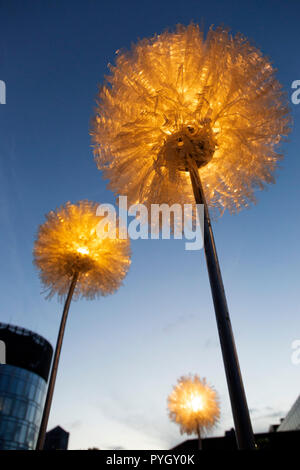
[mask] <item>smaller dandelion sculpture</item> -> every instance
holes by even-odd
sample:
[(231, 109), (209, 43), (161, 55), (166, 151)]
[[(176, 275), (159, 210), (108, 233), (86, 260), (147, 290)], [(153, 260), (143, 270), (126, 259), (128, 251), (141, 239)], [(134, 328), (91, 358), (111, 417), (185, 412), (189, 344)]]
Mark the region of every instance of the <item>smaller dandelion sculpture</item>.
[(179, 379), (177, 384), (168, 398), (168, 402), (169, 416), (171, 420), (180, 425), (180, 432), (190, 434), (196, 433), (198, 435), (199, 449), (202, 449), (202, 444), (201, 437), (214, 427), (217, 423), (220, 416), (219, 402), (216, 390), (207, 384), (205, 379), (201, 379), (196, 375), (194, 376), (184, 376)]
[(46, 222), (40, 226), (34, 246), (34, 263), (39, 270), (42, 283), (45, 287), (49, 298), (57, 294), (60, 300), (66, 297), (53, 362), (46, 399), (37, 445), (37, 450), (42, 450), (50, 411), (65, 327), (71, 300), (84, 297), (90, 299), (111, 294), (119, 288), (130, 266), (130, 248), (129, 239), (120, 239), (116, 229), (116, 238), (106, 236), (104, 231), (97, 231), (97, 227), (102, 218), (96, 214), (98, 204), (87, 201), (80, 201), (76, 204), (67, 203), (56, 211), (52, 211), (46, 215)]

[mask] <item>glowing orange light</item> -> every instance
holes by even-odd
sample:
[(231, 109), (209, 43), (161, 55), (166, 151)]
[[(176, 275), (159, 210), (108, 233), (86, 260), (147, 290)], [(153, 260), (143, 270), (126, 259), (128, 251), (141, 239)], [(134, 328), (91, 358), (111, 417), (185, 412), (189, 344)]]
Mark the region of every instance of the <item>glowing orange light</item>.
[(214, 427), (218, 421), (220, 416), (219, 403), (216, 391), (206, 383), (205, 379), (201, 380), (197, 375), (193, 376), (181, 377), (168, 398), (168, 406), (170, 419), (180, 425), (181, 433), (186, 433), (188, 434), (197, 433), (199, 429), (205, 432)]
[(40, 271), (40, 279), (48, 291), (48, 298), (57, 293), (60, 298), (64, 297), (70, 286), (70, 282), (75, 272), (79, 273), (74, 295), (75, 299), (82, 296), (91, 299), (97, 296), (110, 294), (119, 288), (130, 266), (130, 244), (129, 239), (109, 238), (99, 238), (96, 228), (101, 219), (96, 213), (98, 204), (87, 201), (80, 201), (76, 204), (67, 203), (56, 211), (49, 212), (46, 216), (46, 222), (40, 226), (34, 246), (34, 262)]
[(78, 249), (77, 247), (77, 252), (79, 252), (79, 253), (88, 255), (89, 253), (89, 249), (85, 247), (79, 247)]
[(241, 35), (233, 36), (224, 28), (210, 29), (205, 40), (198, 26), (192, 24), (187, 27), (179, 25), (175, 32), (165, 32), (152, 38), (139, 41), (129, 52), (118, 54), (107, 83), (101, 90), (97, 100), (97, 109), (92, 131), (95, 157), (99, 169), (103, 171), (104, 178), (110, 180), (110, 187), (115, 193), (128, 196), (129, 204), (139, 202), (148, 205), (152, 203), (194, 203), (190, 181), (185, 172), (185, 158), (191, 155), (197, 162), (207, 201), (210, 206), (216, 207), (222, 212), (226, 209), (235, 211), (255, 200), (254, 191), (273, 181), (277, 160), (282, 157), (276, 152), (276, 146), (289, 131), (290, 122), (287, 101), (275, 76), (275, 72), (267, 59)]
[(204, 408), (204, 404), (203, 399), (201, 395), (192, 395), (188, 401), (187, 399), (187, 406), (192, 409), (193, 412), (197, 412), (203, 409)]

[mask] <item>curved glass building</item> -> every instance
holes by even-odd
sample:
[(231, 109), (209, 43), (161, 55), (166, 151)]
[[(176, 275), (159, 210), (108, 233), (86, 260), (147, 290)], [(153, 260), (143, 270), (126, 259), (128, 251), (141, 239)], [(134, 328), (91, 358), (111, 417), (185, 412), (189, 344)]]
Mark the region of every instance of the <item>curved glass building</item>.
[(6, 364), (0, 364), (0, 449), (29, 450), (35, 448), (41, 419), (52, 355), (53, 351), (50, 343), (40, 336), (28, 330), (14, 326), (0, 323), (0, 340), (4, 342), (6, 350)]

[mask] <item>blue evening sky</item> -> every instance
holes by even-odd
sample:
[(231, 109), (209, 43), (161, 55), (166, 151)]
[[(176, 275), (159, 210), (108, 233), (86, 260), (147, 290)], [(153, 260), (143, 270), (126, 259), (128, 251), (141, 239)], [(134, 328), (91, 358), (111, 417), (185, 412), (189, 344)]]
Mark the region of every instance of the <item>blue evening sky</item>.
[[(248, 37), (271, 59), (289, 97), (292, 92), (291, 83), (300, 78), (299, 33), (300, 4), (297, 0), (232, 1), (157, 1), (66, 1), (1, 1), (0, 6), (0, 80), (5, 81), (7, 89), (6, 104), (0, 106), (0, 217), (1, 221), (0, 274), (1, 321), (23, 326), (39, 333), (55, 344), (62, 307), (56, 300), (45, 301), (37, 273), (32, 264), (32, 247), (38, 225), (44, 221), (44, 214), (69, 200), (89, 199), (99, 202), (115, 202), (93, 160), (89, 130), (97, 89), (107, 71), (107, 62), (113, 62), (116, 50), (179, 23), (187, 24), (192, 20), (202, 25), (206, 31), (211, 24), (223, 24)], [(233, 425), (203, 250), (197, 252), (185, 251), (183, 241), (132, 241), (132, 266), (122, 288), (114, 295), (94, 301), (79, 301), (71, 305), (50, 419), (49, 427), (60, 425), (70, 432), (70, 449), (86, 448), (167, 449), (185, 439), (167, 416), (166, 399), (177, 379), (184, 374), (197, 373), (215, 386), (219, 393), (221, 402), (221, 421), (213, 435), (221, 435)], [(299, 248), (300, 106), (291, 104), (295, 127), (283, 149), (285, 157), (277, 174), (277, 183), (258, 195), (258, 204), (236, 215), (226, 214), (213, 224), (254, 431), (263, 431), (283, 417), (299, 394), (300, 365), (291, 362), (292, 342), (300, 337), (299, 300)]]

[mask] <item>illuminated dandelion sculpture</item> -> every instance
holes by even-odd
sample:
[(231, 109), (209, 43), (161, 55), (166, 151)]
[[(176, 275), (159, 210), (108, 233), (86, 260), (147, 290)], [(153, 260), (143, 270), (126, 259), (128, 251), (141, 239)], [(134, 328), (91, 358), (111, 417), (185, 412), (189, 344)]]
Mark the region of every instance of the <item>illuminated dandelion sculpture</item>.
[(56, 378), (65, 327), (72, 296), (76, 299), (83, 297), (90, 299), (111, 294), (119, 288), (130, 266), (130, 247), (128, 239), (119, 239), (116, 232), (116, 238), (105, 237), (104, 231), (97, 231), (97, 227), (102, 218), (96, 215), (98, 204), (87, 201), (81, 201), (76, 204), (67, 203), (56, 211), (52, 211), (46, 215), (46, 222), (40, 226), (34, 248), (34, 263), (40, 271), (40, 278), (48, 293), (48, 298), (56, 294), (61, 300), (66, 296), (53, 362), (39, 436), (37, 446), (40, 451), (43, 447)]
[(270, 62), (241, 35), (233, 37), (224, 28), (210, 29), (205, 40), (197, 25), (178, 26), (175, 32), (168, 32), (140, 41), (128, 52), (117, 55), (116, 66), (110, 66), (111, 74), (107, 77), (108, 83), (100, 89), (92, 133), (97, 166), (110, 181), (110, 187), (116, 194), (127, 195), (130, 203), (143, 203), (149, 206), (154, 203), (181, 204), (194, 202), (204, 205), (204, 246), (232, 409), (239, 448), (254, 448), (253, 434), (237, 356), (209, 214), (208, 207), (216, 209), (221, 213), (226, 209), (233, 212), (255, 201), (254, 191), (274, 181), (274, 171), (280, 156), (276, 151), (276, 146), (289, 131), (289, 114), (285, 99)]
[(181, 377), (168, 398), (168, 402), (169, 416), (171, 420), (180, 425), (180, 432), (190, 434), (196, 433), (198, 435), (199, 449), (202, 448), (201, 436), (214, 427), (217, 423), (220, 417), (219, 400), (216, 392), (212, 387), (207, 384), (205, 379), (201, 380), (197, 375), (193, 376)]

